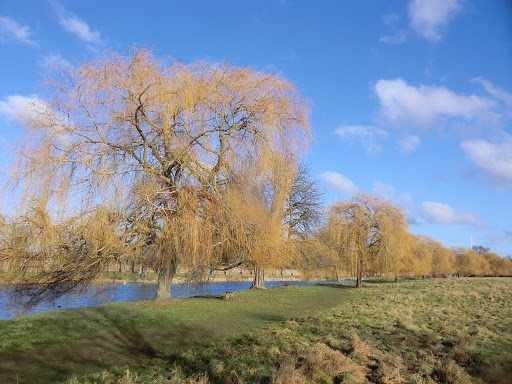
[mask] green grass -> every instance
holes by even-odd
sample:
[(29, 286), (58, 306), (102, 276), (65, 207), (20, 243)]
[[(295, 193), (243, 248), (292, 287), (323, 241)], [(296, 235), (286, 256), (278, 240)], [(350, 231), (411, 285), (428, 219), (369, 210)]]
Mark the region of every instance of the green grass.
[(65, 379), (70, 376), (112, 369), (116, 366), (148, 366), (173, 363), (181, 352), (207, 347), (220, 340), (245, 333), (272, 323), (282, 322), (290, 318), (313, 314), (320, 309), (330, 308), (341, 303), (345, 299), (338, 290), (325, 287), (277, 287), (272, 289), (237, 292), (234, 300), (222, 300), (217, 296), (188, 299), (175, 299), (169, 302), (143, 301), (102, 305), (94, 308), (79, 308), (49, 312), (0, 321), (0, 382), (34, 382), (46, 383)]
[(512, 383), (512, 279), (444, 279), (405, 281), (398, 284), (383, 282), (367, 283), (363, 291), (334, 285), (319, 287), (286, 287), (238, 292), (233, 300), (221, 300), (217, 297), (174, 300), (168, 304), (149, 301), (104, 305), (96, 308), (64, 310), (0, 321), (0, 382), (26, 382), (139, 383), (361, 383)]

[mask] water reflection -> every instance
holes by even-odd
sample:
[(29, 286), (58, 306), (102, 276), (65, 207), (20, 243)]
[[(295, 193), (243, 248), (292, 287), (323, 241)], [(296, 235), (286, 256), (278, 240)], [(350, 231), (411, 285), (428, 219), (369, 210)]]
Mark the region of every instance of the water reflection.
[[(8, 306), (11, 289), (8, 287), (0, 287), (0, 319), (5, 319), (23, 314), (30, 314), (53, 310), (77, 307), (89, 307), (111, 302), (125, 302), (137, 300), (145, 300), (152, 299), (155, 295), (157, 286), (154, 284), (95, 284), (90, 286), (80, 293), (72, 296), (65, 296), (50, 304), (39, 307), (25, 312), (21, 312), (21, 308), (16, 306)], [(209, 282), (202, 283), (176, 284), (172, 285), (171, 292), (172, 297), (179, 298), (190, 297), (200, 295), (217, 295), (225, 293), (227, 291), (236, 291), (247, 289), (251, 286), (251, 282)], [(267, 288), (276, 286), (297, 285), (311, 285), (318, 282), (289, 281), (270, 281), (264, 283)]]

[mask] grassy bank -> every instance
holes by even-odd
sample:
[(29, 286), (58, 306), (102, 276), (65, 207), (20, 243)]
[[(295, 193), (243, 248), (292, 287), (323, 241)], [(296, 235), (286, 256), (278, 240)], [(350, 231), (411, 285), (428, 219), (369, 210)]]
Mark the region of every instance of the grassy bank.
[(65, 310), (0, 321), (0, 382), (65, 382), (180, 383), (248, 383), (369, 382), (380, 383), (405, 382), (430, 383), (512, 382), (512, 279), (438, 279), (420, 281), (406, 281), (398, 284), (373, 282), (362, 290), (337, 286), (311, 287), (286, 287), (236, 293), (234, 300), (221, 300), (217, 297), (174, 300), (168, 303), (142, 302), (103, 305), (96, 308)]

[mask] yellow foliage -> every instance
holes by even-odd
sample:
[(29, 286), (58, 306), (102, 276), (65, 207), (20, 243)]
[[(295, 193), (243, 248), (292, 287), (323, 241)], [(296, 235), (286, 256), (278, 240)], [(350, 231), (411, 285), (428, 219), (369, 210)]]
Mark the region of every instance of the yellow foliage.
[[(60, 69), (48, 82), (50, 97), (31, 106), (25, 121), (28, 133), (12, 171), (12, 185), (19, 190), (18, 213), (26, 216), (27, 207), (50, 207), (57, 226), (65, 219), (70, 222), (99, 206), (117, 223), (109, 233), (116, 235), (131, 248), (124, 256), (143, 253), (161, 274), (159, 294), (166, 291), (178, 264), (207, 269), (231, 256), (250, 257), (253, 263), (268, 264), (270, 248), (260, 235), (274, 243), (279, 236), (276, 223), (283, 220), (283, 205), (296, 169), (295, 165), (310, 136), (308, 103), (291, 83), (276, 75), (222, 64), (215, 66), (202, 61), (187, 65), (158, 59), (149, 50), (135, 49), (132, 54), (125, 56), (109, 51), (99, 59), (75, 68)], [(238, 253), (236, 247), (247, 249), (247, 244), (235, 246), (236, 242), (247, 237), (241, 221), (230, 222), (230, 215), (223, 199), (225, 192), (240, 176), (245, 181), (250, 181), (248, 191), (263, 203), (263, 211), (253, 207), (249, 219), (256, 223), (251, 230), (251, 244), (256, 249), (251, 256)], [(268, 227), (263, 230), (253, 230), (262, 225)]]
[(394, 206), (383, 198), (377, 198), (364, 193), (358, 193), (351, 200), (339, 201), (329, 207), (326, 234), (330, 246), (343, 264), (356, 273), (359, 287), (363, 273), (370, 272), (374, 274), (386, 272), (395, 267), (403, 257), (407, 244), (404, 240), (407, 234), (407, 226), (404, 213), (399, 207)]

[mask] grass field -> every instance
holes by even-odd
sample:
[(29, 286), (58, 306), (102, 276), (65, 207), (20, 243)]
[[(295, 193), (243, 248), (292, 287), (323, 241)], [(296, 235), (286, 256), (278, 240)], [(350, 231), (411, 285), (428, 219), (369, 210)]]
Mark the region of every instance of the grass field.
[(0, 382), (14, 383), (51, 382), (78, 383), (312, 383), (398, 383), (405, 382), (428, 383), (512, 383), (512, 279), (478, 279), (444, 279), (405, 281), (398, 284), (371, 282), (362, 291), (337, 285), (317, 287), (286, 287), (238, 292), (233, 300), (223, 300), (215, 296), (176, 300), (166, 303), (146, 301), (58, 311), (0, 321)]

